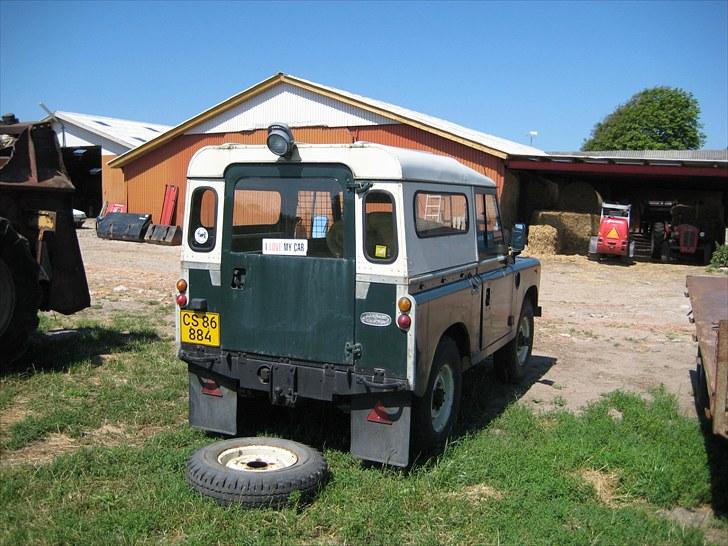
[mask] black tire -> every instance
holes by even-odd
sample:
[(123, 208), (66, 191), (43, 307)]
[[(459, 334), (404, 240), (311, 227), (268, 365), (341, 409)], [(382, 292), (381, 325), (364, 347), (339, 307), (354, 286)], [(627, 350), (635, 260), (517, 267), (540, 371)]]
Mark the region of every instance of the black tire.
[(660, 258), (663, 263), (668, 263), (672, 262), (672, 252), (669, 241), (663, 241), (661, 247)]
[(705, 243), (703, 247), (703, 265), (708, 265), (710, 262), (712, 257), (713, 251), (713, 245), (710, 243)]
[(661, 255), (662, 245), (664, 241), (665, 237), (664, 228), (664, 223), (660, 222), (657, 222), (652, 225), (651, 234), (651, 255), (653, 259), (660, 259)]
[(446, 336), (442, 338), (435, 352), (433, 363), (429, 376), (427, 389), (422, 397), (415, 397), (413, 403), (413, 432), (415, 451), (431, 456), (441, 451), (457, 420), (460, 407), (462, 384), (462, 358), (455, 342), (452, 338)]
[(588, 260), (592, 261), (596, 261), (598, 262), (600, 257), (598, 253), (594, 253), (590, 252), (587, 254)]
[(520, 383), (526, 375), (526, 367), (532, 352), (534, 328), (534, 313), (532, 304), (529, 299), (525, 299), (520, 313), (515, 337), (503, 347), (494, 353), (494, 364), (496, 373), (502, 381), (514, 384)]
[(185, 478), (192, 488), (224, 505), (239, 504), (250, 507), (281, 507), (288, 503), (291, 494), (295, 491), (300, 491), (302, 503), (310, 501), (328, 478), (327, 464), (320, 452), (308, 446), (288, 440), (260, 437), (247, 437), (221, 441), (199, 449), (188, 460)]
[(38, 282), (38, 267), (30, 252), (30, 247), (26, 238), (16, 232), (6, 218), (0, 218), (0, 294), (0, 316), (0, 367), (13, 361), (24, 353), (29, 336), (36, 330), (38, 323), (38, 311), (40, 303), (41, 291)]

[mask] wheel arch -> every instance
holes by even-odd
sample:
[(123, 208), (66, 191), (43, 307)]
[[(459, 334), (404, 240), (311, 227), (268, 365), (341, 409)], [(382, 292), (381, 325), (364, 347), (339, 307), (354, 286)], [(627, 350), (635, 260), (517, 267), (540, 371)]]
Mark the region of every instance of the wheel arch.
[(433, 344), (425, 354), (418, 354), (417, 376), (415, 392), (415, 396), (423, 396), (430, 378), (430, 374), (433, 366), (435, 356), (437, 349), (445, 338), (451, 338), (455, 343), (462, 359), (462, 370), (469, 368), (471, 351), (470, 342), (471, 338), (467, 326), (462, 322), (456, 322), (447, 327), (437, 338), (437, 343)]

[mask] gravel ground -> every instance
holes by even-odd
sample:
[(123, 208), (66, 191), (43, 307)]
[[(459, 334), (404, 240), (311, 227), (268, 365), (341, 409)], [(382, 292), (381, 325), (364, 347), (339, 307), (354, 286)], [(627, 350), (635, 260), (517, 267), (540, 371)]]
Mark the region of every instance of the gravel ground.
[[(560, 407), (577, 410), (605, 393), (620, 389), (646, 393), (654, 386), (663, 384), (677, 396), (681, 407), (686, 414), (695, 414), (690, 376), (695, 361), (696, 345), (691, 339), (695, 329), (688, 321), (689, 301), (684, 295), (686, 274), (704, 274), (704, 267), (641, 262), (630, 265), (591, 262), (580, 256), (543, 257), (540, 303), (543, 309), (543, 317), (536, 319), (534, 353), (544, 363), (530, 388), (522, 398), (523, 403), (544, 410)], [(99, 239), (89, 221), (86, 226), (78, 231), (95, 312), (110, 313), (120, 309), (129, 310), (140, 309), (152, 302), (172, 301), (179, 272), (180, 248)], [(174, 322), (171, 316), (166, 326), (172, 331)]]

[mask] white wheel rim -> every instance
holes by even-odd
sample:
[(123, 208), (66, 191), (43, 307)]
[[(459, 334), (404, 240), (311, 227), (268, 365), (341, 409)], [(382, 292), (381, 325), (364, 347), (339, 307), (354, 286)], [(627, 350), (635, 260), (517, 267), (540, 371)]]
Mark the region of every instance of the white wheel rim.
[(298, 456), (293, 452), (287, 449), (273, 446), (259, 445), (244, 446), (236, 447), (223, 451), (218, 457), (218, 462), (227, 468), (238, 471), (245, 472), (254, 472), (259, 473), (279, 470), (293, 466), (298, 460)]
[(531, 326), (527, 316), (521, 317), (521, 319), (517, 336), (517, 355), (519, 364), (524, 365), (528, 356), (531, 334)]
[(433, 385), (431, 404), (431, 411), (432, 427), (434, 431), (438, 433), (442, 431), (445, 427), (450, 418), (454, 400), (454, 392), (455, 388), (453, 371), (449, 365), (445, 364), (440, 369)]

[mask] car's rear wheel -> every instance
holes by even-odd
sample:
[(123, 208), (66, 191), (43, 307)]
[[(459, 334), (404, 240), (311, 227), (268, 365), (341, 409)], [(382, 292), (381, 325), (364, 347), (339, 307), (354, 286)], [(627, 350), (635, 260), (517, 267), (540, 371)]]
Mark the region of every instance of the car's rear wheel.
[(457, 419), (460, 406), (461, 390), (461, 356), (455, 341), (449, 337), (443, 337), (436, 350), (426, 391), (422, 397), (416, 397), (413, 406), (413, 434), (416, 450), (426, 454), (435, 454), (442, 449)]

